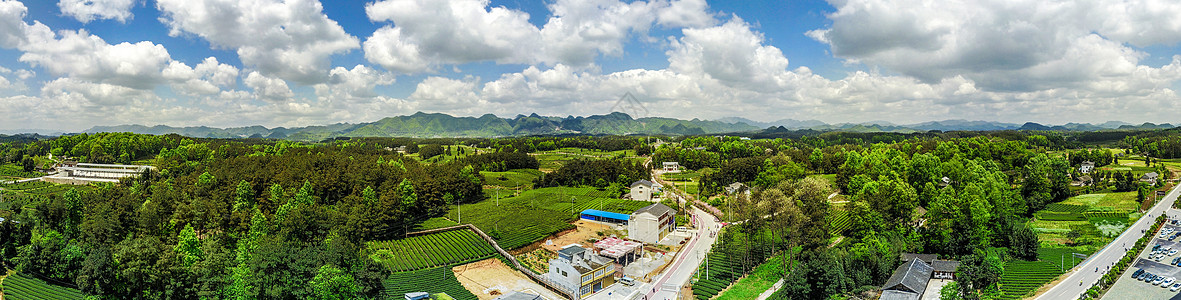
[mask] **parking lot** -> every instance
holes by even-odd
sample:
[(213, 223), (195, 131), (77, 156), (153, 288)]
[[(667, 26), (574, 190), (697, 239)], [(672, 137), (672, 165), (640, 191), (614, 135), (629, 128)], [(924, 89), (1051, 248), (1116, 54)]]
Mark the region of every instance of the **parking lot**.
[[(1124, 272), (1113, 286), (1102, 298), (1106, 300), (1141, 299), (1181, 299), (1181, 281), (1175, 281), (1167, 287), (1160, 287), (1159, 283), (1155, 285), (1144, 281), (1142, 276), (1133, 277), (1140, 270), (1155, 275), (1176, 280), (1181, 279), (1181, 269), (1174, 261), (1181, 262), (1181, 226), (1169, 224), (1162, 227), (1161, 231), (1154, 235), (1152, 240), (1138, 256), (1136, 261)], [(1160, 232), (1173, 232), (1160, 239)], [(1166, 239), (1175, 234), (1179, 235), (1172, 241)], [(1170, 288), (1176, 284), (1178, 288), (1177, 291), (1171, 291)], [(1173, 256), (1167, 249), (1173, 250)]]

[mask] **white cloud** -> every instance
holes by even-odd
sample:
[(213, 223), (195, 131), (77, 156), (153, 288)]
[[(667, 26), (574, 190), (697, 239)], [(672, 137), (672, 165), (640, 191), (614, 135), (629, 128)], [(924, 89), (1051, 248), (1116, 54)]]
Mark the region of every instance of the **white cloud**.
[(20, 61), (43, 67), (54, 74), (70, 76), (92, 81), (108, 83), (142, 89), (147, 89), (161, 82), (160, 72), (171, 60), (169, 53), (163, 46), (146, 41), (135, 43), (108, 44), (102, 39), (83, 30), (75, 31), (61, 31), (60, 38), (52, 34), (46, 26), (39, 24), (34, 25), (32, 31), (49, 34), (35, 34), (18, 48), (25, 53), (20, 56)]
[(961, 75), (987, 90), (1024, 92), (1067, 87), (1078, 87), (1113, 77), (1128, 77), (1146, 54), (1125, 46), (1125, 42), (1140, 45), (1169, 44), (1181, 41), (1181, 23), (1175, 16), (1181, 9), (1181, 2), (1146, 0), (1104, 0), (1087, 2), (1035, 1), (970, 1), (964, 0), (915, 2), (902, 0), (832, 0), (837, 11), (827, 16), (832, 22), (831, 27), (808, 32), (809, 36), (831, 46), (834, 54), (851, 62), (879, 66), (929, 82)]
[(59, 0), (58, 5), (64, 15), (71, 16), (83, 23), (88, 23), (93, 20), (110, 19), (117, 20), (120, 22), (125, 22), (133, 17), (131, 11), (135, 4), (135, 0)]
[(432, 111), (446, 110), (469, 113), (477, 112), (483, 105), (482, 101), (477, 95), (475, 91), (479, 78), (468, 77), (461, 80), (433, 76), (425, 79), (417, 85), (416, 89), (408, 98), (417, 108)]
[(370, 62), (378, 64), (389, 70), (405, 73), (431, 71), (434, 66), (489, 61), (504, 64), (561, 64), (580, 68), (592, 66), (599, 55), (619, 56), (623, 54), (624, 44), (633, 36), (647, 37), (648, 30), (655, 24), (671, 28), (708, 26), (715, 22), (703, 0), (661, 0), (625, 2), (617, 0), (560, 0), (547, 5), (552, 14), (540, 29), (528, 22), (529, 14), (499, 6), (491, 7), (488, 0), (384, 0), (366, 5), (366, 12), (370, 20), (377, 22), (392, 22), (394, 26), (386, 26), (377, 30), (364, 43), (365, 56)]
[[(521, 11), (498, 7), (489, 7), (488, 0), (453, 0), (449, 1), (427, 0), (387, 0), (366, 5), (366, 12), (370, 20), (378, 22), (390, 21), (397, 25), (396, 30), (388, 26), (379, 30), (371, 40), (366, 42), (367, 50), (379, 50), (379, 44), (385, 45), (383, 51), (372, 55), (390, 56), (397, 61), (415, 61), (426, 60), (436, 63), (457, 64), (479, 61), (494, 61), (502, 63), (530, 63), (534, 60), (531, 54), (539, 46), (538, 29), (528, 22), (529, 15)], [(414, 44), (413, 50), (400, 44)], [(381, 63), (385, 65), (393, 65), (396, 70), (399, 64)]]
[(206, 0), (161, 0), (156, 3), (162, 14), (161, 21), (171, 28), (170, 34), (176, 36), (186, 33), (191, 33), (206, 39), (216, 46), (235, 49), (243, 63), (257, 69), (264, 74), (304, 84), (322, 83), (327, 79), (331, 56), (361, 47), (359, 41), (344, 31), (339, 24), (322, 13), (322, 4), (316, 0), (254, 0), (232, 1)]
[(673, 41), (668, 53), (670, 64), (669, 69), (681, 73), (695, 75), (704, 75), (722, 82), (729, 86), (740, 86), (750, 89), (779, 89), (784, 87), (787, 73), (788, 61), (778, 48), (764, 44), (764, 39), (762, 35), (751, 30), (748, 24), (739, 18), (735, 17), (723, 25), (707, 28), (683, 30), (684, 37), (677, 41)]
[(25, 32), (26, 28), (30, 26), (23, 21), (28, 9), (21, 2), (14, 0), (0, 0), (0, 47), (7, 48), (15, 48), (24, 42), (26, 37)]
[[(709, 13), (708, 5), (705, 0), (675, 0), (658, 4), (661, 6), (657, 11), (657, 23), (660, 25), (673, 28), (679, 28), (683, 27), (690, 28), (702, 27), (714, 25), (716, 22), (715, 18)], [(662, 5), (667, 3), (667, 7)]]
[(375, 90), (377, 86), (391, 85), (394, 81), (394, 76), (388, 73), (379, 71), (363, 65), (356, 65), (351, 70), (341, 67), (334, 68), (330, 73), (330, 79), (326, 84), (315, 85), (316, 95), (322, 99), (340, 100), (363, 101), (368, 101), (379, 96)]
[(364, 42), (365, 57), (368, 61), (379, 65), (388, 70), (406, 73), (414, 73), (427, 70), (431, 65), (424, 56), (418, 45), (407, 41), (402, 37), (401, 28), (392, 28), (387, 26), (379, 29)]
[(277, 102), (291, 100), (294, 94), (285, 81), (279, 78), (267, 77), (256, 71), (248, 74), (244, 79), (244, 84), (255, 91), (255, 96), (261, 99)]

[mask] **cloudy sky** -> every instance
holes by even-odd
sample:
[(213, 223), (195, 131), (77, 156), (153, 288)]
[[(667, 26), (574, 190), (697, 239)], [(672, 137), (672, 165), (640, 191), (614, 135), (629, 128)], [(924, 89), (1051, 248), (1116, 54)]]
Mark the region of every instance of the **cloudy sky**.
[(0, 129), (45, 129), (77, 131), (96, 125), (135, 124), (185, 126), (302, 126), (343, 122), (358, 123), (420, 111), (472, 116), (492, 113), (502, 117), (533, 113), (561, 116), (609, 113), (619, 96), (631, 91), (648, 107), (651, 116), (711, 119), (736, 116), (757, 120), (816, 119), (831, 123), (885, 120), (896, 124), (949, 119), (1052, 123), (1121, 121), (1181, 123), (1181, 46), (1181, 2), (1169, 0), (834, 0), (750, 1), (657, 0), (637, 1), (597, 0), (333, 0), (0, 0), (0, 120)]

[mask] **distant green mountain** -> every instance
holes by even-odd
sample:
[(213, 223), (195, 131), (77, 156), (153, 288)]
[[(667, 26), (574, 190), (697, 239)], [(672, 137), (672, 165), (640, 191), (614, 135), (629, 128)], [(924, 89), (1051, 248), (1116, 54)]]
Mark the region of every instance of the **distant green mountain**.
[(97, 126), (85, 131), (89, 133), (100, 132), (131, 132), (149, 134), (177, 134), (194, 137), (209, 138), (237, 138), (260, 137), (308, 141), (314, 141), (337, 137), (494, 137), (565, 134), (598, 134), (607, 135), (652, 134), (684, 135), (755, 131), (759, 128), (742, 123), (732, 124), (718, 121), (688, 120), (655, 117), (635, 119), (624, 113), (615, 113), (582, 117), (545, 117), (534, 114), (527, 116), (521, 115), (508, 119), (489, 114), (478, 117), (457, 117), (440, 113), (427, 113), (420, 112), (407, 116), (388, 117), (371, 123), (350, 124), (345, 123), (297, 128), (277, 128), (271, 129), (261, 126), (231, 128), (151, 126), (131, 125), (109, 126)]

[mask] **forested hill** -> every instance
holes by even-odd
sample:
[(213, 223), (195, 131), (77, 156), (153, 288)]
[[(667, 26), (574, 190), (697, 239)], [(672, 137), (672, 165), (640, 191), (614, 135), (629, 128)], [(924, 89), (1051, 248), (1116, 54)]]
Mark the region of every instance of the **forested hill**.
[(98, 126), (88, 129), (84, 133), (111, 132), (128, 132), (159, 135), (174, 133), (186, 136), (204, 138), (241, 138), (252, 137), (312, 141), (338, 137), (495, 137), (564, 134), (601, 134), (606, 135), (657, 134), (681, 135), (752, 131), (761, 129), (741, 122), (732, 124), (726, 122), (649, 117), (636, 119), (624, 113), (615, 113), (585, 117), (549, 117), (532, 114), (528, 116), (520, 115), (513, 118), (502, 118), (489, 114), (478, 117), (457, 117), (445, 114), (420, 112), (409, 116), (388, 117), (374, 122), (354, 124), (338, 124), (297, 128), (280, 127), (271, 129), (260, 126), (241, 127), (233, 128), (149, 126), (136, 125)]

